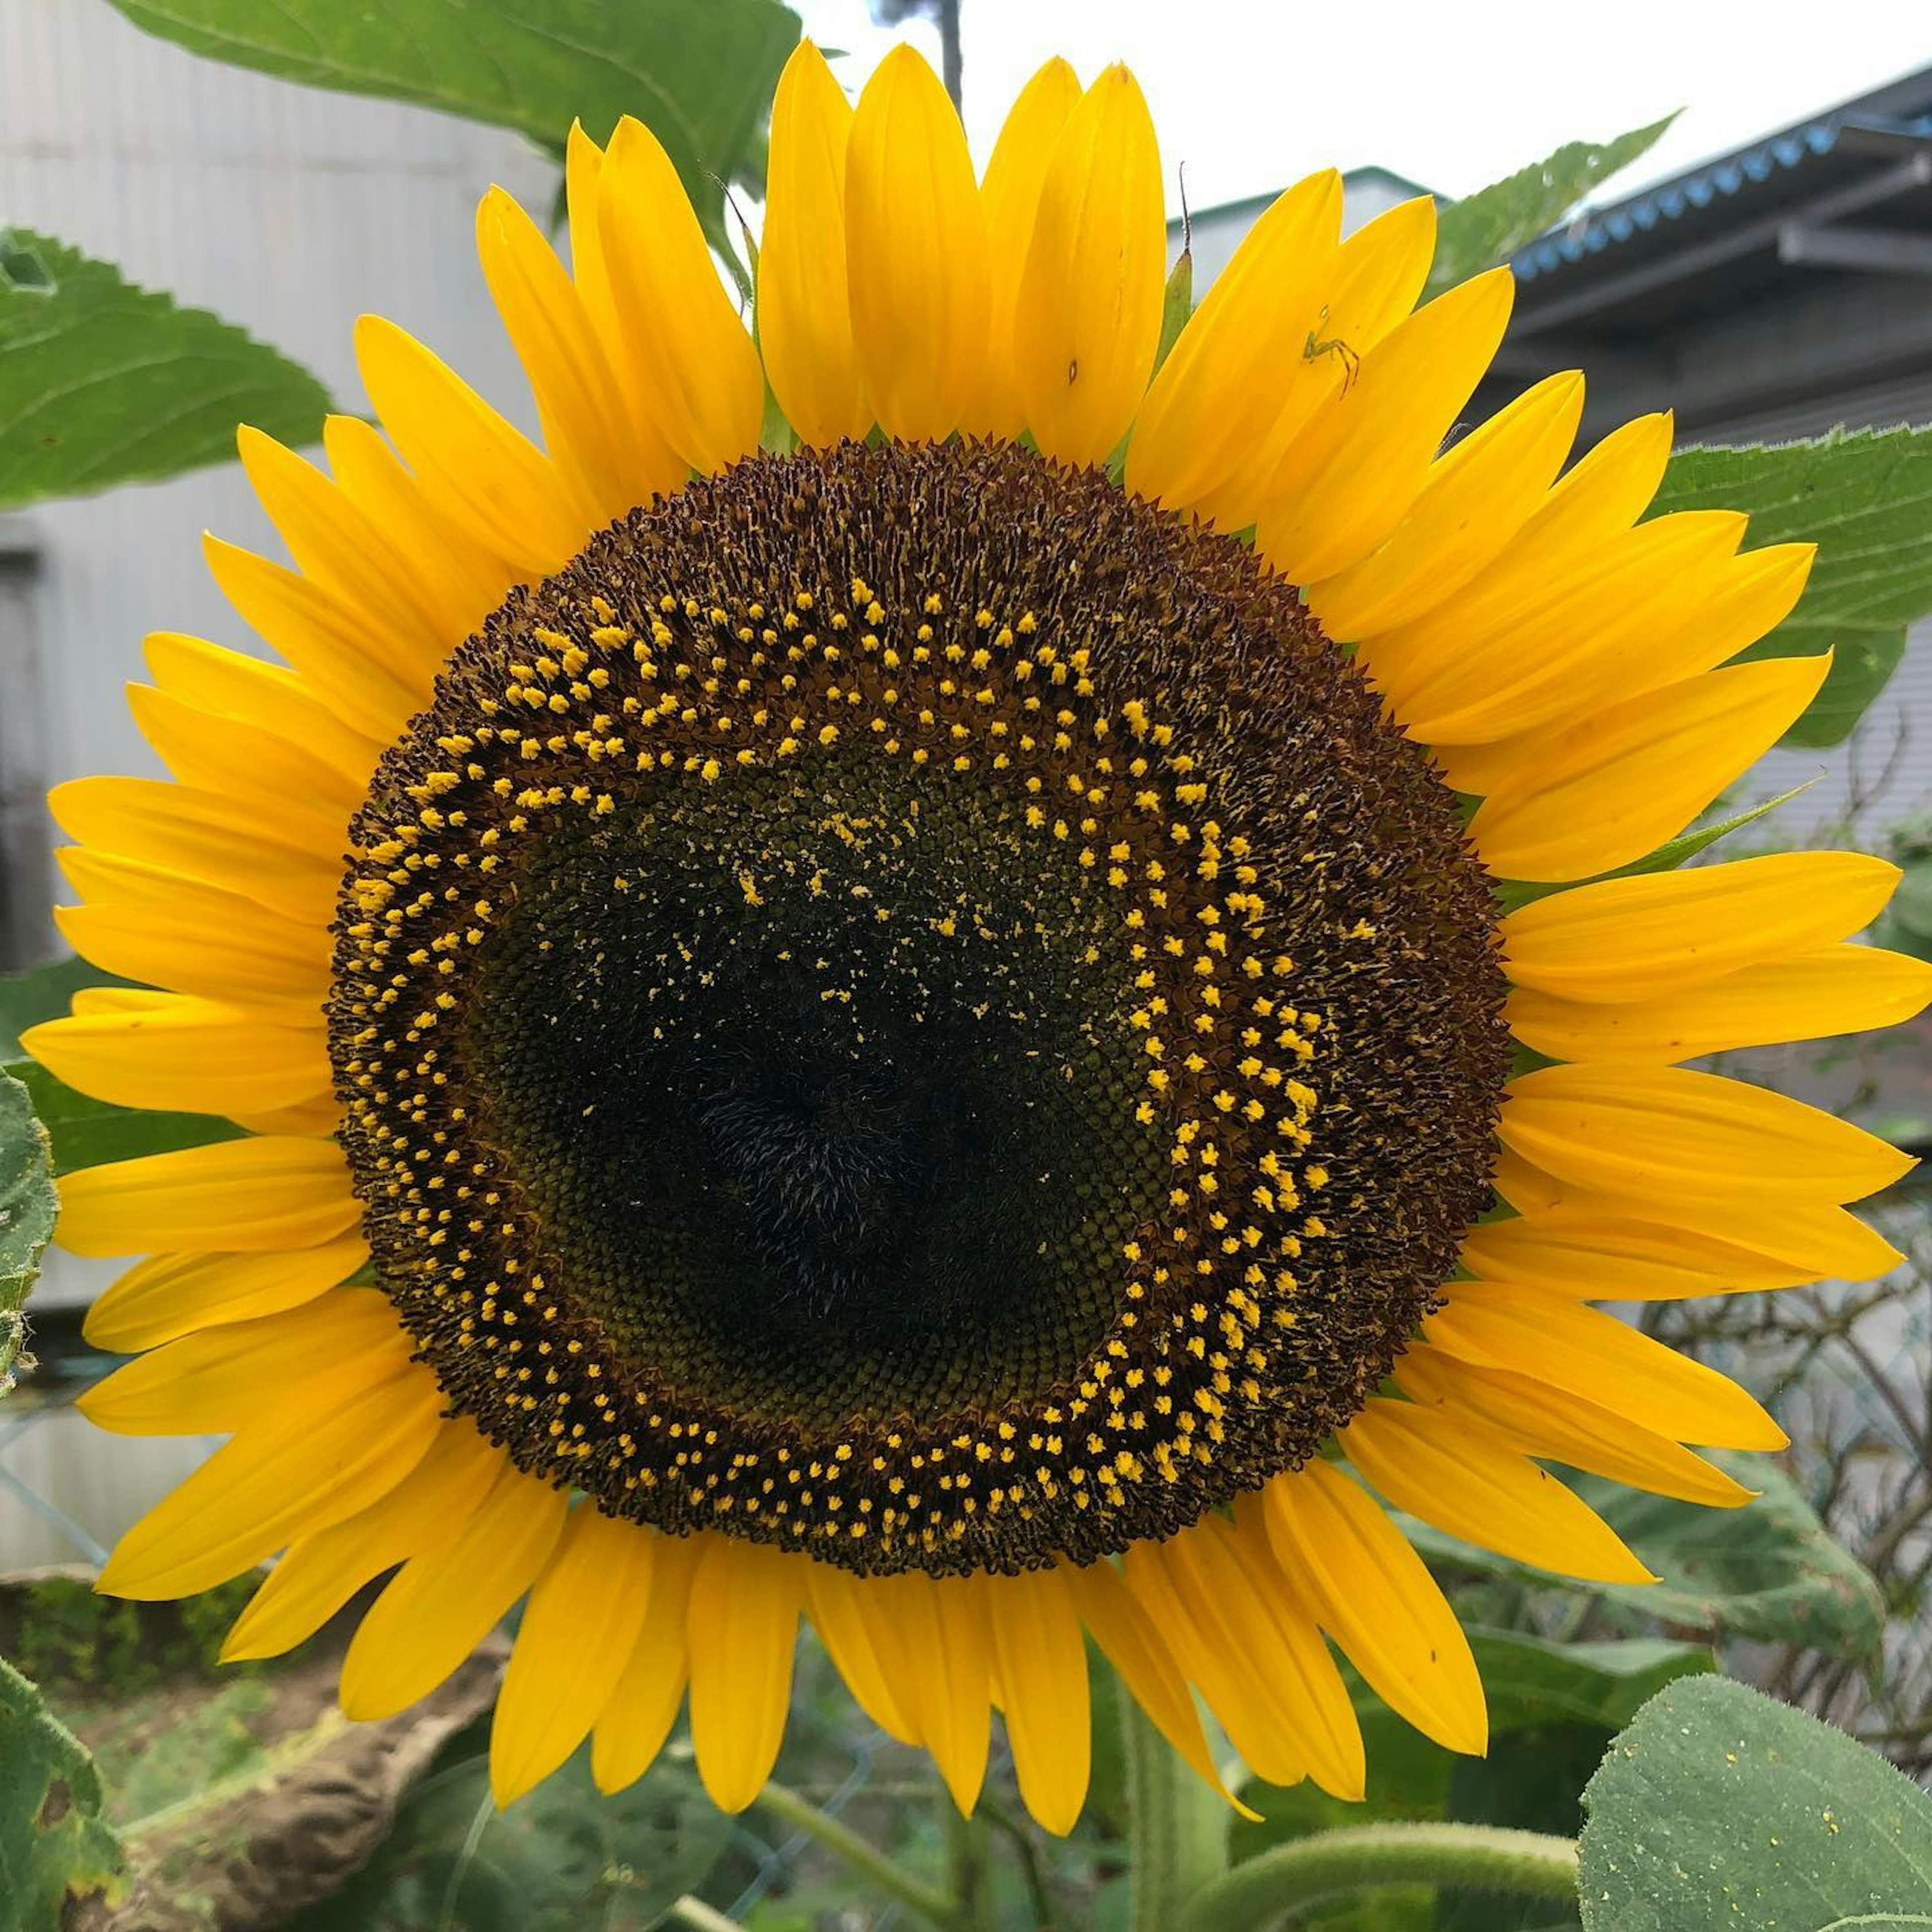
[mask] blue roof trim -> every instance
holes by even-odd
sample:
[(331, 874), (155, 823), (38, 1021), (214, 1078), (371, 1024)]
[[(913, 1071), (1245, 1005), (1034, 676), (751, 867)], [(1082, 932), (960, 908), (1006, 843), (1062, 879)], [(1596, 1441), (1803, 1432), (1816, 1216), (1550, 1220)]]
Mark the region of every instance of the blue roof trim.
[[(1836, 114), (1795, 129), (1660, 184), (1637, 197), (1585, 215), (1525, 246), (1511, 260), (1517, 279), (1527, 281), (1600, 253), (1712, 203), (1832, 151), (1845, 128), (1874, 126), (1871, 118), (1850, 112)], [(1915, 119), (1892, 123), (1900, 133), (1932, 136), (1932, 113)]]

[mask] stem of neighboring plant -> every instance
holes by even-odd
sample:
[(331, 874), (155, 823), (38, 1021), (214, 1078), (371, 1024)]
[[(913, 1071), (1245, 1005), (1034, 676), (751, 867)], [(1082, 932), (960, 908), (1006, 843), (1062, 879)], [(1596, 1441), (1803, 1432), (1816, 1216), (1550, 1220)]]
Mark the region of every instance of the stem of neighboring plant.
[(768, 1783), (754, 1801), (762, 1809), (808, 1836), (870, 1880), (880, 1891), (946, 1932), (968, 1932), (958, 1908), (951, 1898), (910, 1874), (842, 1822), (820, 1810), (788, 1787)]
[(1171, 1923), (1174, 1932), (1259, 1932), (1283, 1916), (1357, 1892), (1393, 1884), (1428, 1884), (1540, 1898), (1575, 1900), (1577, 1882), (1576, 1841), (1517, 1829), (1468, 1824), (1384, 1823), (1323, 1832), (1276, 1846), (1217, 1878), (1195, 1894)]
[(1149, 1720), (1123, 1685), (1120, 1696), (1126, 1776), (1130, 1932), (1174, 1932), (1187, 1900), (1216, 1881), (1226, 1867), (1228, 1812), (1222, 1800), (1202, 1783)]
[(986, 1826), (979, 1819), (962, 1816), (942, 1791), (940, 1799), (946, 1828), (950, 1888), (956, 1905), (956, 1923), (968, 1932), (994, 1932), (993, 1901), (988, 1883), (990, 1849)]
[(691, 1932), (745, 1932), (741, 1923), (688, 1893), (674, 1903), (668, 1916), (669, 1922), (691, 1928)]

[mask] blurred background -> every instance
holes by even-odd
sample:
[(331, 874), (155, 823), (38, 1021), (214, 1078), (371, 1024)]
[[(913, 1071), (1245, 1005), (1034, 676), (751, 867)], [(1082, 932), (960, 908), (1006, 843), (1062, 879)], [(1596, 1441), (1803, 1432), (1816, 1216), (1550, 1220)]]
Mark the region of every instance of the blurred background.
[[(1672, 408), (1682, 442), (1732, 445), (1932, 422), (1932, 34), (1922, 9), (1851, 0), (1828, 8), (1703, 8), (1644, 0), (1564, 21), (1546, 4), (1266, 7), (1226, 0), (1160, 8), (1110, 0), (794, 0), (853, 94), (891, 44), (909, 39), (956, 85), (976, 159), (983, 164), (1011, 98), (1042, 58), (1064, 52), (1086, 78), (1116, 58), (1132, 64), (1152, 104), (1168, 176), (1174, 252), (1191, 238), (1197, 299), (1276, 191), (1318, 166), (1344, 166), (1351, 227), (1418, 192), (1459, 199), (1578, 138), (1598, 142), (1677, 116), (1634, 164), (1597, 183), (1582, 208), (1511, 256), (1520, 285), (1511, 331), (1471, 422), (1555, 368), (1587, 371), (1586, 442), (1634, 413)], [(517, 134), (399, 103), (303, 87), (195, 56), (140, 30), (104, 0), (0, 0), (0, 222), (45, 232), (241, 325), (316, 371), (344, 410), (367, 408), (350, 350), (353, 317), (378, 309), (414, 332), (533, 435), (536, 415), (476, 265), (472, 217), (493, 181), (546, 216), (560, 178), (554, 158)], [(1889, 1282), (1645, 1311), (1648, 1326), (1744, 1372), (1792, 1434), (1791, 1493), (1876, 1577), (1883, 1664), (1737, 1610), (1672, 1627), (1725, 1646), (1726, 1666), (1848, 1725), (1922, 1780), (1932, 1776), (1931, 1222), (1924, 1190), (1909, 1181), (1874, 1210), (1909, 1262)], [(0, 975), (56, 958), (48, 786), (92, 771), (158, 772), (121, 698), (149, 630), (179, 630), (254, 648), (202, 565), (202, 531), (282, 554), (238, 470), (231, 466), (0, 514)], [(54, 1254), (34, 1304), (40, 1370), (0, 1411), (0, 1573), (91, 1561), (203, 1451), (202, 1444), (110, 1439), (82, 1426), (68, 1401), (103, 1366), (80, 1340), (80, 1313), (112, 1270)], [(1882, 694), (1843, 740), (1784, 745), (1723, 806), (1733, 811), (1808, 783), (1802, 795), (1727, 844), (1725, 853), (1856, 844), (1912, 868), (1883, 942), (1932, 950), (1932, 624), (1919, 623)], [(1754, 1054), (1742, 1070), (1932, 1150), (1932, 1034), (1924, 1022), (1875, 1047), (1858, 1040)], [(1634, 1626), (1606, 1597), (1546, 1591), (1469, 1570), (1466, 1598), (1505, 1628), (1606, 1637)], [(879, 1804), (880, 1747), (830, 1701), (803, 1735), (816, 1778)], [(746, 1880), (776, 1898), (807, 1882), (764, 1840), (737, 1848)], [(1721, 1544), (1700, 1560), (1734, 1582), (1748, 1556)], [(752, 180), (732, 200), (754, 232), (759, 202)]]

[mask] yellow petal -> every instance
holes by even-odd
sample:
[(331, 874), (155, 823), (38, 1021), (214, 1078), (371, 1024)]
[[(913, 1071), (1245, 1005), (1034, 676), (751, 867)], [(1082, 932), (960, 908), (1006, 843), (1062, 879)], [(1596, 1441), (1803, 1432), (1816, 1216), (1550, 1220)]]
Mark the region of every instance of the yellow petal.
[(1562, 882), (1612, 869), (1636, 860), (1673, 836), (1776, 741), (1815, 697), (1831, 665), (1828, 655), (1744, 664), (1707, 674), (1605, 709), (1538, 745), (1506, 783), (1492, 790), (1471, 823), (1470, 836), (1486, 866), (1502, 878)]
[(386, 525), (379, 512), (343, 482), (333, 482), (314, 466), (271, 437), (245, 424), (237, 433), (238, 451), (249, 482), (305, 580), (384, 637), (396, 653), (394, 668), (407, 682), (432, 676), (454, 640), (422, 584), (423, 560), (406, 547), (410, 532)]
[(442, 1395), (428, 1370), (416, 1370), (314, 1413), (296, 1407), (237, 1435), (126, 1534), (117, 1546), (95, 1586), (105, 1594), (148, 1600), (190, 1596), (239, 1576), (296, 1538), (314, 1533), (363, 1510), (395, 1486), (421, 1460), (440, 1430)]
[(1859, 931), (1881, 911), (1902, 875), (1895, 865), (1858, 853), (1818, 851), (1783, 854), (1588, 884), (1532, 902), (1508, 915), (1501, 929), (1510, 977), (1519, 985), (1568, 1000), (1633, 1002), (1657, 999), (1763, 962), (1813, 952)]
[(343, 868), (340, 850), (304, 846), (280, 824), (264, 824), (262, 814), (229, 796), (188, 785), (152, 779), (100, 776), (67, 782), (50, 791), (48, 805), (57, 823), (76, 841), (104, 852), (182, 874), (248, 897), (292, 919), (326, 926), (332, 917)]
[(1504, 1010), (1516, 1039), (1551, 1058), (1604, 1061), (1676, 1062), (1740, 1047), (1821, 1038), (1892, 1025), (1913, 1017), (1932, 1000), (1932, 965), (1907, 956), (1857, 944), (1840, 944), (1750, 966), (1687, 991), (1628, 1004), (1574, 1002), (1530, 988), (1516, 988)]
[(442, 512), (373, 426), (358, 418), (332, 415), (324, 421), (324, 446), (338, 485), (388, 536), (401, 558), (430, 634), (445, 655), (473, 630), (520, 576), (516, 567), (469, 534), (464, 520)]
[(1015, 378), (1026, 422), (1043, 454), (1071, 464), (1103, 464), (1124, 435), (1145, 391), (1159, 340), (1164, 296), (1166, 237), (1163, 192), (1157, 143), (1143, 94), (1128, 69), (1117, 64), (1102, 73), (1066, 120), (1042, 188), (1013, 320), (1012, 351)]
[(1426, 1566), (1400, 1532), (1366, 1492), (1334, 1466), (1318, 1459), (1274, 1480), (1262, 1492), (1268, 1532), (1280, 1565), (1308, 1602), (1316, 1616), (1386, 1704), (1448, 1750), (1480, 1755), (1486, 1749), (1488, 1728), (1482, 1684), (1460, 1622)]
[(490, 1772), (492, 1792), (500, 1808), (508, 1804), (560, 1767), (591, 1732), (630, 1658), (644, 1622), (655, 1550), (666, 1540), (646, 1526), (606, 1516), (588, 1498), (574, 1510), (550, 1562), (530, 1593), (496, 1708), (490, 1738)]
[(381, 421), (437, 508), (484, 545), (531, 574), (556, 571), (581, 547), (587, 524), (556, 470), (534, 446), (429, 350), (386, 318), (364, 314), (356, 325), (355, 345), (358, 368)]
[(330, 936), (323, 927), (298, 924), (250, 900), (157, 868), (81, 847), (59, 854), (63, 871), (86, 903), (58, 911), (56, 921), (78, 951), (106, 970), (176, 992), (197, 994), (226, 1003), (276, 1008), (294, 1025), (320, 1019), (328, 989)]
[(83, 1334), (93, 1347), (122, 1354), (152, 1348), (202, 1328), (243, 1321), (299, 1306), (347, 1280), (369, 1259), (368, 1247), (358, 1233), (308, 1248), (272, 1250), (265, 1253), (196, 1252), (159, 1254), (126, 1271), (88, 1309)]
[(802, 442), (825, 446), (845, 437), (862, 439), (872, 424), (854, 341), (848, 293), (844, 208), (847, 151), (854, 112), (818, 47), (802, 39), (780, 76), (772, 110), (765, 220), (758, 259), (758, 323), (765, 370), (778, 402)]
[(1413, 1401), (1492, 1433), (1530, 1455), (1546, 1457), (1648, 1491), (1711, 1507), (1736, 1508), (1750, 1501), (1754, 1493), (1670, 1437), (1648, 1429), (1596, 1401), (1552, 1388), (1527, 1372), (1474, 1363), (1427, 1346), (1414, 1346), (1400, 1359), (1394, 1376), (1397, 1387)]
[(578, 514), (588, 527), (598, 527), (623, 515), (632, 508), (682, 486), (688, 469), (662, 440), (639, 435), (624, 412), (612, 407), (618, 384), (580, 293), (544, 236), (514, 200), (500, 188), (492, 188), (478, 206), (476, 228), (479, 259), (499, 312), (532, 388), (550, 458), (571, 490)]
[(1605, 1522), (1554, 1477), (1487, 1432), (1415, 1404), (1376, 1396), (1339, 1436), (1342, 1450), (1368, 1480), (1394, 1504), (1452, 1535), (1520, 1562), (1581, 1579), (1643, 1583), (1655, 1579)]
[(1520, 1281), (1586, 1300), (1671, 1300), (1744, 1291), (1763, 1292), (1813, 1281), (1820, 1271), (1732, 1240), (1565, 1204), (1540, 1212), (1478, 1226), (1465, 1236), (1461, 1259), (1477, 1277)]
[(1445, 1288), (1446, 1305), (1424, 1322), (1424, 1340), (1444, 1354), (1521, 1374), (1611, 1411), (1674, 1442), (1746, 1449), (1778, 1450), (1788, 1445), (1788, 1437), (1754, 1397), (1717, 1371), (1673, 1351), (1606, 1312), (1515, 1282), (1456, 1282)]
[(398, 1564), (450, 1544), (460, 1534), (500, 1473), (506, 1456), (464, 1421), (446, 1422), (421, 1460), (392, 1490), (358, 1513), (296, 1541), (271, 1572), (230, 1631), (220, 1653), (224, 1663), (281, 1655), (316, 1632), (366, 1584)]
[(1504, 1142), (1550, 1174), (1594, 1192), (1733, 1207), (1782, 1199), (1838, 1204), (1860, 1198), (1902, 1177), (1915, 1163), (1864, 1130), (1781, 1094), (1712, 1075), (1679, 1069), (1561, 1066), (1538, 1069), (1512, 1082), (1498, 1127)]
[(256, 1137), (148, 1156), (83, 1169), (62, 1178), (58, 1241), (71, 1252), (98, 1257), (222, 1246), (241, 1252), (303, 1247), (333, 1240), (358, 1221), (361, 1214), (340, 1148), (326, 1141)]
[(1021, 1796), (1031, 1815), (1048, 1832), (1064, 1837), (1077, 1822), (1086, 1796), (1090, 1767), (1091, 1721), (1087, 1661), (1079, 1617), (1061, 1574), (1049, 1570), (988, 1579), (986, 1600), (1005, 1717)]
[(763, 417), (764, 378), (758, 353), (726, 290), (676, 171), (653, 134), (628, 115), (615, 130), (598, 182), (596, 226), (618, 327), (648, 380), (651, 415), (676, 456), (700, 473), (712, 473), (757, 448)]
[(1410, 621), (1365, 640), (1361, 654), (1378, 681), (1400, 702), (1417, 680), (1487, 647), (1491, 638), (1521, 626), (1532, 613), (1546, 605), (1553, 584), (1566, 583), (1582, 568), (1600, 558), (1649, 503), (1661, 478), (1672, 446), (1673, 421), (1665, 412), (1635, 419), (1603, 439), (1568, 471), (1485, 572), (1454, 597)]
[[(1340, 176), (1326, 170), (1286, 190), (1258, 220), (1188, 321), (1153, 382), (1136, 419), (1125, 474), (1130, 490), (1173, 508), (1196, 507), (1227, 494), (1230, 484), (1256, 466), (1257, 418), (1272, 416), (1300, 370), (1300, 358), (1334, 261), (1341, 207)], [(1229, 528), (1252, 520), (1253, 506), (1224, 520)]]
[(328, 1090), (332, 1079), (322, 1029), (300, 1030), (274, 1024), (268, 1014), (194, 998), (169, 995), (166, 1004), (131, 1013), (64, 1018), (28, 1029), (21, 1036), (24, 1048), (70, 1086), (92, 1096), (139, 1108), (220, 1114), (290, 1106)]
[(722, 1810), (736, 1813), (748, 1805), (767, 1781), (782, 1741), (788, 1717), (803, 1582), (801, 1558), (746, 1540), (720, 1536), (707, 1540), (692, 1581), (687, 1624), (692, 1733), (700, 1775), (708, 1794)]
[(1507, 269), (1496, 269), (1444, 294), (1394, 328), (1383, 340), (1361, 356), (1352, 381), (1291, 444), (1272, 482), (1270, 506), (1258, 519), (1256, 546), (1271, 567), (1295, 583), (1311, 583), (1348, 568), (1381, 544), (1420, 493), (1443, 439), (1485, 371), (1507, 326), (1514, 285)]
[(848, 150), (846, 195), (849, 296), (854, 334), (873, 413), (889, 435), (904, 440), (940, 440), (961, 423), (985, 386), (989, 323), (988, 262), (986, 224), (959, 120), (938, 79), (918, 54), (902, 45), (890, 52), (866, 86), (856, 113)]
[[(1168, 1575), (1202, 1636), (1225, 1645), (1235, 1674), (1246, 1686), (1246, 1694), (1316, 1784), (1334, 1796), (1354, 1800), (1363, 1795), (1365, 1769), (1360, 1731), (1346, 1690), (1312, 1616), (1274, 1558), (1264, 1526), (1244, 1511), (1234, 1525), (1211, 1514), (1163, 1546)], [(1220, 1702), (1216, 1712), (1245, 1757), (1248, 1751)]]
[(1094, 1641), (1120, 1676), (1124, 1687), (1172, 1747), (1205, 1783), (1249, 1819), (1257, 1816), (1238, 1802), (1226, 1789), (1210, 1751), (1187, 1684), (1156, 1620), (1142, 1606), (1118, 1566), (1104, 1559), (1084, 1568), (1063, 1563), (1060, 1572)]
[(1023, 428), (1024, 416), (1015, 382), (1012, 356), (1015, 318), (1040, 199), (1060, 134), (1083, 92), (1074, 70), (1064, 59), (1055, 56), (1036, 70), (1009, 110), (980, 188), (988, 248), (989, 325), (982, 392), (969, 409), (962, 425), (978, 434), (1012, 440)]
[(374, 1289), (344, 1288), (290, 1310), (202, 1331), (164, 1344), (126, 1364), (83, 1393), (76, 1404), (97, 1427), (127, 1435), (228, 1434), (272, 1418), (291, 1402), (314, 1410), (401, 1372), (416, 1348), (387, 1298)]
[(626, 1788), (650, 1768), (670, 1732), (683, 1700), (688, 1673), (687, 1612), (692, 1577), (709, 1539), (702, 1536), (662, 1538), (655, 1552), (644, 1619), (618, 1681), (597, 1720), (592, 1744), (592, 1773), (598, 1790), (609, 1794)]
[(833, 1565), (812, 1561), (806, 1569), (806, 1604), (813, 1626), (855, 1700), (868, 1718), (898, 1741), (910, 1745), (920, 1742), (916, 1721), (895, 1686), (907, 1682), (909, 1670), (897, 1632), (884, 1612), (883, 1599), (868, 1580)]
[(1572, 371), (1552, 376), (1530, 389), (1436, 460), (1414, 503), (1384, 544), (1347, 569), (1310, 586), (1306, 601), (1330, 638), (1350, 641), (1408, 622), (1459, 591), (1496, 557), (1539, 506), (1574, 440), (1584, 397), (1583, 377)]
[(563, 1528), (568, 1502), (563, 1492), (506, 1463), (462, 1531), (452, 1541), (412, 1557), (388, 1583), (364, 1617), (350, 1644), (341, 1670), (340, 1701), (344, 1713), (358, 1721), (392, 1715), (434, 1690), (455, 1671), (542, 1573)]
[(920, 1674), (909, 1684), (893, 1684), (898, 1702), (913, 1704), (918, 1735), (937, 1764), (959, 1811), (970, 1816), (981, 1789), (990, 1741), (992, 1658), (986, 1607), (976, 1580), (934, 1580), (916, 1571), (872, 1580), (888, 1615), (900, 1632), (902, 1651)]

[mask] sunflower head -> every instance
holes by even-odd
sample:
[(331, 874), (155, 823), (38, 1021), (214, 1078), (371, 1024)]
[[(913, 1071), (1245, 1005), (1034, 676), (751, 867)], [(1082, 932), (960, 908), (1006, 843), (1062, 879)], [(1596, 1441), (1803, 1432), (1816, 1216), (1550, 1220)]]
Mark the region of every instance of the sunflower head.
[(232, 1437), (120, 1546), (103, 1586), (140, 1597), (190, 1592), (280, 1557), (230, 1639), (233, 1656), (285, 1650), (388, 1572), (344, 1667), (351, 1714), (392, 1712), (433, 1687), (527, 1595), (495, 1726), (494, 1778), (507, 1799), (592, 1736), (600, 1784), (640, 1775), (688, 1700), (700, 1770), (721, 1804), (747, 1803), (776, 1756), (802, 1612), (872, 1717), (932, 1754), (962, 1806), (977, 1795), (997, 1700), (1028, 1805), (1064, 1831), (1085, 1792), (1088, 1633), (1180, 1750), (1214, 1779), (1190, 1684), (1260, 1777), (1359, 1794), (1362, 1744), (1331, 1642), (1404, 1716), (1455, 1749), (1483, 1746), (1481, 1687), (1452, 1612), (1382, 1504), (1573, 1575), (1648, 1574), (1545, 1460), (1722, 1506), (1747, 1492), (1689, 1446), (1781, 1441), (1750, 1397), (1588, 1304), (1878, 1272), (1890, 1252), (1844, 1210), (1904, 1165), (1857, 1129), (1678, 1063), (1726, 1046), (1880, 1024), (1924, 1003), (1924, 970), (1852, 944), (1896, 874), (1856, 855), (1808, 854), (1655, 874), (1645, 866), (1809, 701), (1822, 662), (1730, 662), (1791, 608), (1809, 549), (1741, 550), (1741, 518), (1642, 516), (1669, 451), (1666, 421), (1631, 424), (1568, 466), (1582, 383), (1563, 375), (1450, 439), (1508, 318), (1508, 275), (1485, 275), (1420, 308), (1434, 232), (1425, 200), (1342, 238), (1332, 172), (1282, 196), (1158, 364), (1165, 272), (1161, 164), (1132, 76), (1042, 70), (978, 178), (937, 80), (902, 50), (850, 105), (809, 45), (778, 88), (754, 324), (735, 312), (664, 154), (640, 124), (569, 145), (570, 269), (500, 192), (480, 211), (483, 266), (538, 400), (539, 448), (398, 329), (365, 320), (357, 347), (383, 427), (332, 422), (326, 473), (245, 433), (243, 460), (298, 568), (212, 544), (216, 576), (284, 666), (163, 636), (136, 715), (172, 776), (63, 787), (76, 946), (151, 990), (85, 995), (31, 1048), (86, 1091), (238, 1119), (252, 1137), (71, 1176), (62, 1236), (83, 1253), (150, 1253), (92, 1311), (97, 1342), (143, 1354), (87, 1399), (104, 1426)]

